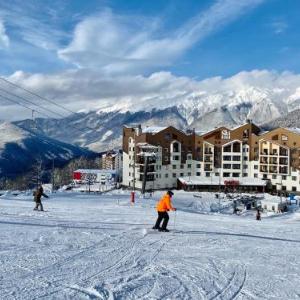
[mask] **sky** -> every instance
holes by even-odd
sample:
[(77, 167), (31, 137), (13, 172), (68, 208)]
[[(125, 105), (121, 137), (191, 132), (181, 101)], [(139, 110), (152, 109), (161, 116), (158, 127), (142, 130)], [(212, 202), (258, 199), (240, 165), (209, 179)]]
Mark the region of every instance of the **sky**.
[[(234, 80), (238, 74), (246, 74), (250, 78), (257, 78), (257, 74), (267, 74), (271, 78), (280, 78), (288, 73), (297, 76), (300, 71), (300, 19), (298, 14), (300, 10), (300, 1), (296, 0), (158, 0), (154, 1), (138, 0), (125, 1), (121, 0), (54, 0), (50, 1), (16, 0), (6, 1), (0, 0), (0, 75), (76, 110), (95, 109), (108, 106), (111, 101), (120, 102), (124, 101), (135, 102), (140, 98), (150, 97), (154, 94), (163, 94), (167, 99), (170, 87), (190, 86), (190, 91), (200, 91), (206, 81), (218, 78)], [(15, 114), (15, 106), (2, 99), (0, 118), (12, 118)], [(8, 109), (9, 113), (2, 114), (4, 107)], [(138, 81), (141, 86), (137, 88), (134, 83)]]

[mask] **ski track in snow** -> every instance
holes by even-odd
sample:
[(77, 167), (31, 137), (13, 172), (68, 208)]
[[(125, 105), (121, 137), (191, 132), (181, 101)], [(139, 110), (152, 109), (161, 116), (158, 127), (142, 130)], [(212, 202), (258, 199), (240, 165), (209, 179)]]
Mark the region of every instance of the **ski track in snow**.
[[(300, 275), (299, 257), (300, 253), (299, 222), (298, 215), (266, 219), (258, 223), (254, 219), (218, 214), (196, 214), (188, 210), (192, 200), (197, 207), (200, 200), (187, 193), (181, 194), (174, 198), (175, 205), (179, 208), (175, 225), (172, 213), (169, 225), (171, 233), (160, 233), (149, 229), (155, 221), (156, 214), (153, 208), (155, 200), (148, 199), (140, 200), (132, 207), (129, 203), (129, 195), (71, 195), (58, 194), (43, 203), (48, 211), (44, 213), (32, 212), (33, 203), (25, 199), (0, 198), (0, 266), (0, 299), (141, 299), (206, 299), (210, 300), (273, 299), (300, 299), (300, 290), (298, 282)], [(188, 204), (183, 206), (186, 197)]]

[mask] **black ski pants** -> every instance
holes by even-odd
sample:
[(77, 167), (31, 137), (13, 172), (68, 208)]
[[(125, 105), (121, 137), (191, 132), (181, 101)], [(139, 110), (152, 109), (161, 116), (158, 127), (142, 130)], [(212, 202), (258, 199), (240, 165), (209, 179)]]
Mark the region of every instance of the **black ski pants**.
[(162, 229), (166, 229), (167, 227), (168, 222), (169, 220), (169, 216), (167, 212), (158, 212), (158, 216), (155, 226), (155, 228), (159, 228), (162, 221), (163, 219)]
[(40, 205), (40, 210), (43, 211), (43, 206), (40, 200), (39, 203), (37, 200), (35, 208), (34, 209), (34, 210), (38, 210), (38, 209)]

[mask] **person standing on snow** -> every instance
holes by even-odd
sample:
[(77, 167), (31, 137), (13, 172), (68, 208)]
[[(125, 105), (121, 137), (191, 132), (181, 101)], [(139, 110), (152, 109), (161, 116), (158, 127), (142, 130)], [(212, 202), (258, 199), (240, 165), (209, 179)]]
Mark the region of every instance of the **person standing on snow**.
[[(160, 231), (165, 232), (169, 232), (169, 230), (167, 229), (167, 225), (169, 220), (168, 210), (169, 212), (171, 210), (176, 211), (176, 208), (173, 207), (171, 201), (171, 199), (174, 194), (172, 191), (168, 191), (160, 200), (158, 203), (156, 208), (158, 213), (158, 217), (155, 225), (153, 228), (153, 229), (157, 229)], [(159, 227), (162, 221), (163, 219), (163, 222), (162, 227)]]
[(38, 209), (40, 205), (40, 210), (43, 211), (43, 206), (41, 201), (41, 197), (44, 196), (46, 198), (50, 198), (45, 194), (44, 193), (43, 188), (41, 184), (34, 193), (34, 201), (36, 202), (36, 206), (35, 206), (34, 210), (38, 210)]
[(257, 218), (255, 219), (260, 221), (261, 219), (261, 213), (259, 209), (257, 209), (256, 217)]

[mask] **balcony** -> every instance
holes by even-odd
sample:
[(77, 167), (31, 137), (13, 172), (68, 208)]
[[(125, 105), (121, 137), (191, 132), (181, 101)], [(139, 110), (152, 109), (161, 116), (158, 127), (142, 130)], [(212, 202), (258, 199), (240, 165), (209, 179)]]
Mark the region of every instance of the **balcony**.
[(204, 171), (208, 171), (211, 172), (212, 170), (212, 169), (211, 165), (206, 165), (205, 163), (204, 167)]
[(277, 168), (269, 168), (269, 173), (273, 174), (277, 174), (278, 173)]
[(260, 158), (260, 163), (263, 164), (268, 164), (268, 162), (267, 158), (263, 157)]
[(261, 150), (260, 155), (269, 155), (269, 153), (268, 149), (262, 149), (262, 152)]
[(279, 160), (279, 164), (282, 165), (288, 165), (288, 159), (286, 158), (280, 158)]
[(260, 172), (264, 173), (268, 173), (268, 171), (267, 167), (261, 166), (260, 167)]
[[(142, 164), (143, 166), (146, 162), (146, 157), (142, 156), (139, 156), (136, 161), (137, 164)], [(155, 164), (156, 162), (156, 158), (150, 157), (148, 157), (148, 164)]]
[[(148, 166), (147, 169), (147, 173), (154, 173), (155, 171), (154, 165), (150, 165), (152, 166)], [(145, 169), (145, 168), (144, 166), (140, 166), (138, 170), (138, 172), (143, 173), (144, 173)]]
[(205, 157), (204, 160), (204, 162), (211, 163), (213, 162), (211, 158), (209, 157)]
[(211, 149), (205, 149), (204, 153), (208, 155), (212, 155), (213, 153)]
[(269, 161), (269, 164), (277, 165), (278, 161), (278, 160), (273, 158), (272, 160), (272, 157)]
[(280, 150), (280, 154), (279, 152), (280, 156), (288, 156), (288, 151), (286, 150)]

